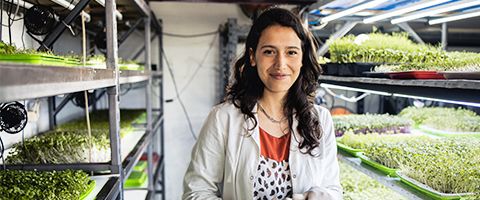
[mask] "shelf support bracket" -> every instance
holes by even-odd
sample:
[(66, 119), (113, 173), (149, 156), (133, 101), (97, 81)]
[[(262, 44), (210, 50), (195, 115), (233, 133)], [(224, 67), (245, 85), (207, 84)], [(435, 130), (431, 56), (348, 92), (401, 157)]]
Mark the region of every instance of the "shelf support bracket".
[[(331, 36), (329, 40), (332, 41), (345, 35), (359, 23), (359, 21), (347, 21), (342, 28), (341, 28)], [(322, 56), (326, 54), (329, 48), (330, 44), (330, 42), (325, 42), (317, 52), (318, 57), (319, 56)]]
[(407, 32), (408, 32), (409, 35), (420, 44), (425, 44), (425, 43), (420, 37), (411, 27), (408, 23), (404, 22), (396, 24), (402, 29)]
[(54, 30), (48, 34), (40, 45), (42, 45), (37, 49), (40, 51), (45, 51), (50, 49), (67, 27), (69, 25), (74, 21), (76, 17), (80, 15), (80, 14), (88, 4), (91, 0), (80, 0), (73, 10), (69, 13), (65, 19), (58, 23)]

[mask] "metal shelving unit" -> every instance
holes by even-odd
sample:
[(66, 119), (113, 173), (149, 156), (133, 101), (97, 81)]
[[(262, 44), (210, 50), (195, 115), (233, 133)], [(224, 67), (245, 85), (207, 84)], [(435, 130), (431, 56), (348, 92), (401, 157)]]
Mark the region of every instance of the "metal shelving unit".
[[(163, 76), (161, 67), (156, 71), (150, 71), (151, 61), (150, 41), (151, 37), (151, 18), (156, 18), (151, 11), (147, 2), (143, 0), (121, 0), (117, 1), (105, 0), (105, 9), (91, 11), (100, 15), (91, 15), (97, 17), (106, 16), (107, 54), (106, 59), (107, 69), (97, 69), (77, 67), (35, 65), (12, 63), (0, 63), (0, 102), (6, 102), (45, 97), (97, 89), (105, 89), (108, 96), (108, 105), (109, 112), (111, 161), (104, 163), (82, 163), (35, 165), (7, 165), (7, 169), (35, 170), (48, 170), (77, 169), (99, 173), (110, 172), (109, 177), (101, 177), (102, 184), (96, 185), (99, 189), (95, 199), (123, 199), (123, 183), (126, 177), (132, 172), (133, 168), (145, 151), (149, 162), (148, 170), (149, 182), (147, 189), (149, 193), (154, 194), (157, 180), (153, 178), (160, 172), (164, 174), (161, 164), (152, 165), (153, 143), (160, 143), (163, 149), (163, 135), (163, 109), (161, 104), (156, 118), (153, 118), (151, 89), (153, 78), (161, 80)], [(119, 119), (120, 115), (119, 100), (119, 89), (121, 84), (131, 84), (133, 83), (146, 83), (146, 101), (147, 121), (144, 132), (131, 150), (122, 157), (122, 145), (120, 139), (120, 130)], [(123, 17), (128, 19), (140, 17), (144, 21), (145, 39), (145, 71), (119, 71), (118, 66), (117, 14), (117, 3), (122, 6)], [(87, 4), (93, 7), (99, 7), (97, 3), (92, 3), (87, 0), (82, 0), (68, 16), (70, 24), (76, 18)], [(51, 47), (58, 37), (66, 29), (62, 27), (56, 27), (54, 32), (47, 36), (43, 47)], [(153, 23), (157, 36), (161, 36), (161, 29), (155, 19)], [(41, 0), (42, 5), (48, 5), (48, 1)], [(128, 31), (122, 38), (126, 38), (132, 31)], [(160, 91), (160, 104), (163, 99), (162, 91)], [(48, 109), (57, 113), (60, 110)], [(162, 192), (165, 185), (162, 179)], [(163, 154), (163, 150), (159, 149), (159, 154)], [(57, 121), (52, 118), (51, 123)], [(50, 113), (50, 117), (55, 116)], [(58, 26), (67, 26), (63, 24)]]
[[(356, 89), (380, 92), (391, 94), (396, 94), (420, 97), (424, 97), (447, 100), (459, 101), (469, 103), (480, 103), (480, 80), (416, 80), (412, 79), (404, 80), (398, 80), (382, 78), (352, 77), (327, 76), (323, 75), (319, 77), (319, 82)], [(339, 160), (351, 166), (357, 170), (369, 176), (384, 185), (409, 199), (429, 199), (431, 198), (419, 192), (400, 182), (398, 178), (392, 178), (385, 175), (368, 165), (361, 163), (361, 159), (350, 156), (339, 151), (338, 156)]]
[(400, 94), (414, 96), (458, 101), (476, 103), (480, 103), (480, 80), (462, 80), (464, 79), (456, 80), (399, 80), (380, 78), (354, 77), (321, 76), (319, 78), (319, 82), (348, 87), (396, 94)]

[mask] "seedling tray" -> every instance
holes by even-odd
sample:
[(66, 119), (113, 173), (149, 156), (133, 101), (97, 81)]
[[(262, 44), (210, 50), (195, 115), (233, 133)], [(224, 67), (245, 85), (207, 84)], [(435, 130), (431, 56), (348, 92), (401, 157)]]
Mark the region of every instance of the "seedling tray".
[(0, 54), (0, 61), (13, 62), (25, 63), (30, 64), (41, 65), (45, 65), (64, 66), (65, 64), (64, 59), (61, 57), (56, 56), (52, 55), (42, 54)]
[(134, 167), (134, 171), (143, 172), (144, 172), (147, 167), (148, 166), (146, 161), (139, 161)]
[(324, 67), (324, 74), (327, 75), (347, 76), (348, 77), (363, 77), (367, 76), (363, 73), (372, 71), (375, 66), (380, 65), (376, 63), (327, 63)]
[(397, 170), (392, 168), (387, 167), (371, 159), (364, 155), (360, 152), (361, 153), (357, 153), (357, 157), (359, 157), (362, 161), (364, 163), (371, 166), (372, 167), (382, 172), (383, 173), (392, 177), (396, 177), (397, 176), (396, 173)]
[(357, 157), (357, 153), (361, 152), (363, 151), (359, 149), (355, 149), (348, 146), (342, 143), (338, 142), (337, 143), (337, 148), (353, 156)]
[(147, 174), (144, 172), (133, 171), (125, 182), (124, 186), (127, 188), (134, 188), (141, 187), (147, 179)]
[(144, 67), (140, 65), (136, 64), (119, 64), (119, 69), (122, 70), (132, 70), (139, 71), (144, 70)]
[(407, 71), (403, 72), (391, 72), (387, 73), (390, 77), (392, 79), (445, 79), (445, 77), (441, 74), (440, 74), (435, 71)]
[(397, 176), (400, 177), (401, 182), (402, 182), (411, 187), (421, 192), (435, 200), (458, 200), (462, 198), (463, 197), (473, 196), (475, 194), (473, 193), (449, 193), (451, 194), (446, 193), (442, 193), (437, 191), (432, 188), (409, 177), (405, 175), (400, 172), (397, 172)]
[(418, 129), (425, 133), (432, 135), (444, 137), (466, 137), (464, 136), (471, 137), (475, 137), (480, 138), (480, 132), (453, 132), (435, 129), (424, 125), (420, 125), (419, 124)]
[(80, 197), (80, 200), (84, 200), (94, 189), (96, 185), (96, 182), (94, 180), (90, 180), (87, 191), (83, 193)]

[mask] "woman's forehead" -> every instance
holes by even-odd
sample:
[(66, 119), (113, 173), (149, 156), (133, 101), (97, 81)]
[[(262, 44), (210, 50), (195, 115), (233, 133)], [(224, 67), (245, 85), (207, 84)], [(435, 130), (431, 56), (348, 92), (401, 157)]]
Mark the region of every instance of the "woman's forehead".
[(296, 33), (293, 28), (279, 25), (273, 25), (264, 29), (261, 34), (259, 39), (258, 46), (256, 47), (261, 47), (266, 45), (268, 46), (281, 47), (285, 48), (290, 47), (295, 47), (300, 48), (302, 42)]

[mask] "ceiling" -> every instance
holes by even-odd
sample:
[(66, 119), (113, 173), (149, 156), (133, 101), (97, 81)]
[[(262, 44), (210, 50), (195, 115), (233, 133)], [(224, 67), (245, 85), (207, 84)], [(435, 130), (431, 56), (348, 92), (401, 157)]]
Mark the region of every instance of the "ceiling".
[[(471, 18), (447, 23), (448, 30), (447, 41), (449, 46), (462, 46), (480, 48), (480, 17)], [(347, 21), (356, 20), (360, 21), (367, 17), (393, 11), (393, 10), (405, 7), (419, 2), (422, 0), (388, 0), (386, 2), (360, 13), (362, 15), (350, 15), (330, 22), (322, 29), (315, 32), (324, 40), (326, 39)], [(440, 43), (441, 39), (441, 25), (428, 25), (427, 20), (460, 13), (475, 9), (479, 9), (480, 5), (467, 8), (440, 14), (430, 17), (408, 22), (408, 23), (414, 30), (425, 42), (435, 44)], [(315, 10), (311, 10), (310, 24), (317, 22), (323, 17), (328, 16), (326, 13), (335, 13), (369, 1), (370, 0), (337, 0), (333, 1), (326, 1)], [(391, 32), (402, 31), (399, 27), (390, 23), (391, 18), (372, 24), (366, 24), (360, 23), (353, 28), (349, 33), (358, 34), (371, 32), (374, 27), (383, 32)], [(436, 5), (439, 6), (449, 3), (454, 3), (462, 0), (449, 0), (442, 4)], [(433, 6), (422, 9), (424, 10), (433, 8)]]

